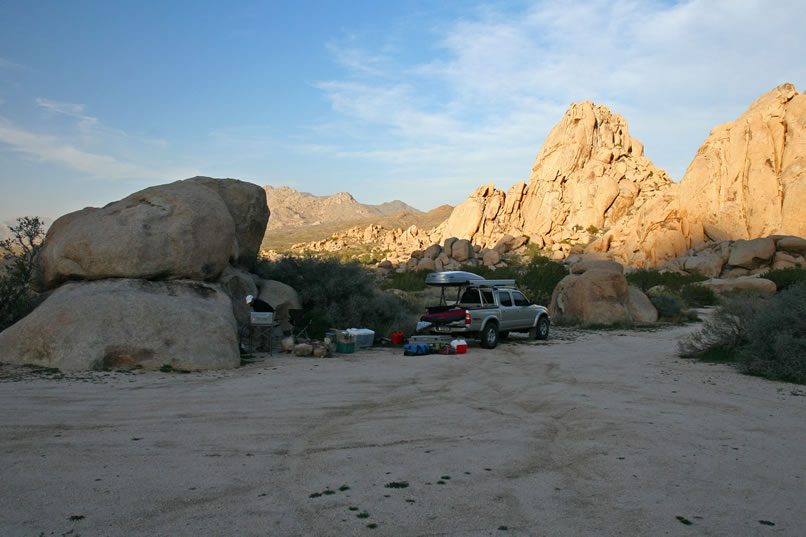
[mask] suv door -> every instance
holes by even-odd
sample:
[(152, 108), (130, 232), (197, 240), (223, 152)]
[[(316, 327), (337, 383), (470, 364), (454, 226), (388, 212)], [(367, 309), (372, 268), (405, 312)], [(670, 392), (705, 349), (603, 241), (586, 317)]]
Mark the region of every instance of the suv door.
[(517, 325), (517, 310), (514, 306), (510, 291), (508, 290), (496, 290), (501, 313), (501, 322), (500, 331), (509, 331), (512, 327)]
[(517, 311), (516, 320), (518, 328), (531, 327), (534, 321), (535, 313), (534, 309), (530, 308), (530, 301), (519, 291), (513, 290), (512, 294), (514, 305)]

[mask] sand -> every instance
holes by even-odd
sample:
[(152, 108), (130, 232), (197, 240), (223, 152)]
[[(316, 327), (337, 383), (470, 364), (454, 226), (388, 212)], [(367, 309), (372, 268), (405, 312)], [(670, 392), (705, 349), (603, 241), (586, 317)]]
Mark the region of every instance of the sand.
[(309, 536), (436, 535), (459, 536), (695, 536), (803, 535), (806, 527), (806, 388), (745, 376), (728, 367), (677, 358), (676, 342), (694, 326), (645, 331), (553, 331), (548, 343), (518, 339), (489, 351), (472, 344), (466, 356), (404, 357), (398, 350), (378, 349), (327, 359), (305, 359), (276, 354), (237, 370), (189, 374), (141, 373), (84, 373), (61, 377), (3, 367), (0, 385), (0, 535)]

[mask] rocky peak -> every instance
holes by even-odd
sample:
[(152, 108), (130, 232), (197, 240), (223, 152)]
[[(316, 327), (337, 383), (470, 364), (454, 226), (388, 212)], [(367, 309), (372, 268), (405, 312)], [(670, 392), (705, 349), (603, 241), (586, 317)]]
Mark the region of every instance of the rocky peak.
[(538, 154), (527, 185), (525, 181), (518, 182), (506, 192), (495, 189), (492, 183), (480, 187), (464, 202), (457, 207), (443, 228), (442, 236), (468, 238), (481, 245), (493, 244), (505, 234), (526, 235), (543, 244), (569, 239), (592, 226), (598, 229), (616, 222), (637, 205), (641, 205), (654, 192), (670, 188), (673, 183), (664, 171), (657, 168), (645, 157), (643, 145), (630, 136), (627, 121), (604, 106), (585, 101), (572, 104), (562, 119), (552, 130)]
[(693, 160), (680, 183), (680, 204), (687, 208), (689, 217), (702, 222), (706, 235), (713, 240), (748, 239), (777, 233), (806, 236), (806, 220), (803, 209), (806, 203), (806, 95), (798, 94), (793, 84), (780, 85), (758, 99), (735, 121), (726, 123), (713, 129)]

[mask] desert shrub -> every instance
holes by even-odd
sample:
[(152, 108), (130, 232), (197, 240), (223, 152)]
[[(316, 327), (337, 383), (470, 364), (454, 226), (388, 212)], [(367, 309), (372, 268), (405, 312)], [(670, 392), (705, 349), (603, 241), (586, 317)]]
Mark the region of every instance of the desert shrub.
[(751, 320), (746, 327), (746, 335), (737, 355), (737, 361), (741, 370), (749, 374), (758, 375), (767, 378), (806, 384), (806, 283), (791, 286), (765, 301), (763, 307), (757, 309)]
[(492, 269), (484, 265), (480, 265), (476, 266), (472, 265), (463, 265), (458, 269), (461, 271), (471, 272), (480, 276), (486, 279), (520, 279), (520, 272), (517, 267), (506, 267), (494, 268)]
[(625, 274), (627, 280), (630, 284), (640, 288), (644, 292), (653, 287), (659, 285), (663, 285), (668, 289), (674, 291), (678, 291), (685, 285), (691, 284), (703, 281), (708, 278), (699, 274), (682, 274), (671, 272), (662, 272), (651, 269), (638, 269)]
[(680, 289), (680, 295), (687, 306), (695, 308), (716, 305), (717, 299), (716, 292), (712, 289), (699, 284), (685, 284)]
[(409, 292), (420, 291), (426, 289), (426, 275), (433, 271), (425, 269), (421, 270), (407, 271), (402, 273), (392, 272), (388, 274), (381, 280), (380, 285), (382, 289), (397, 289)]
[(17, 219), (17, 225), (8, 227), (13, 237), (0, 241), (0, 250), (4, 258), (0, 270), (0, 332), (32, 311), (40, 303), (40, 298), (30, 287), (34, 269), (34, 259), (43, 242), (44, 232), (44, 223), (37, 217), (22, 217)]
[(519, 279), (520, 284), (527, 294), (534, 302), (547, 306), (551, 300), (552, 293), (559, 282), (568, 275), (568, 271), (566, 267), (560, 263), (551, 260), (544, 256), (537, 255), (532, 257)]
[(682, 300), (678, 296), (671, 294), (661, 294), (650, 297), (650, 300), (658, 312), (659, 318), (669, 320), (678, 320), (683, 313), (684, 307)]
[(766, 273), (761, 277), (773, 281), (779, 291), (786, 289), (798, 283), (806, 282), (806, 269), (798, 267), (789, 267), (791, 268), (773, 270)]
[(728, 359), (733, 360), (739, 349), (747, 343), (747, 335), (749, 327), (762, 305), (763, 300), (757, 297), (735, 296), (725, 299), (710, 318), (705, 321), (703, 327), (680, 343), (681, 355), (688, 357), (707, 357), (711, 355), (718, 355)]
[(291, 286), (298, 292), (303, 307), (299, 318), (294, 320), (298, 328), (310, 324), (309, 333), (312, 337), (322, 337), (329, 328), (370, 328), (383, 335), (398, 325), (406, 322), (411, 313), (410, 306), (395, 295), (382, 292), (377, 285), (373, 273), (356, 263), (344, 264), (335, 259), (295, 258), (285, 258), (274, 262), (264, 260), (257, 266), (257, 274), (266, 279), (278, 280)]
[(806, 383), (806, 284), (796, 284), (767, 299), (744, 296), (730, 297), (721, 304), (710, 319), (706, 320), (702, 329), (680, 343), (681, 355), (709, 359), (718, 359), (735, 362), (742, 372), (772, 379), (802, 383)]

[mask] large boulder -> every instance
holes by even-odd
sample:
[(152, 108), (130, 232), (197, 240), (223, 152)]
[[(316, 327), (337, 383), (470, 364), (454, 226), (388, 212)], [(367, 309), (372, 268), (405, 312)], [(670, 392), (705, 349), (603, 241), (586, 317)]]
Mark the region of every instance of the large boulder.
[(108, 278), (159, 279), (185, 279), (215, 281), (237, 255), (238, 249), (233, 218), (221, 197), (211, 189), (198, 183), (180, 181), (148, 188), (101, 208), (87, 208), (64, 216), (56, 220), (50, 228), (37, 260), (37, 269), (34, 285), (41, 290), (52, 288), (68, 280), (92, 280)]
[(271, 305), (275, 312), (275, 320), (278, 324), (280, 331), (284, 333), (290, 333), (292, 326), (290, 322), (291, 318), (291, 311), (302, 309), (301, 301), (296, 290), (287, 284), (274, 280), (261, 280), (259, 283), (259, 292), (258, 297)]
[(481, 254), (482, 264), (489, 266), (495, 265), (501, 261), (501, 256), (498, 250), (492, 249), (487, 249), (482, 250)]
[(469, 240), (465, 239), (461, 239), (454, 242), (451, 249), (451, 257), (456, 261), (460, 263), (468, 261), (474, 254), (473, 246)]
[(582, 274), (590, 270), (599, 270), (612, 272), (623, 275), (624, 269), (620, 263), (613, 261), (607, 260), (583, 259), (571, 267), (571, 274)]
[(65, 371), (129, 368), (137, 366), (153, 370), (167, 365), (179, 370), (197, 370), (235, 368), (240, 362), (237, 331), (230, 298), (215, 284), (182, 280), (160, 282), (126, 279), (111, 279), (89, 282), (76, 282), (63, 285), (33, 312), (0, 334), (2, 362), (52, 367)]
[(423, 270), (436, 271), (436, 264), (435, 260), (429, 257), (425, 257), (420, 259), (417, 265), (416, 270)]
[(254, 296), (258, 294), (258, 289), (252, 275), (229, 265), (225, 270), (219, 279), (219, 283), (224, 291), (231, 299), (233, 313), (237, 321), (243, 325), (249, 325), (252, 309), (246, 302), (245, 298), (248, 294)]
[(263, 188), (255, 184), (233, 179), (220, 179), (198, 176), (186, 181), (201, 184), (214, 190), (224, 201), (233, 219), (239, 248), (238, 258), (240, 262), (248, 265), (255, 261), (262, 243), (270, 216), (270, 210), (267, 204), (266, 193)]
[(433, 244), (424, 251), (424, 257), (435, 260), (441, 255), (442, 251), (441, 246), (437, 244)]
[(559, 282), (552, 295), (549, 314), (559, 322), (587, 325), (608, 325), (631, 322), (630, 301), (627, 281), (623, 274), (610, 270), (591, 269), (581, 274), (571, 274)]
[(732, 246), (727, 265), (749, 269), (753, 269), (770, 263), (776, 251), (776, 245), (774, 240), (770, 238), (759, 238), (751, 240), (737, 240)]
[(722, 271), (723, 265), (723, 258), (711, 250), (706, 250), (692, 256), (685, 257), (683, 261), (683, 267), (687, 272), (700, 274), (709, 278), (718, 277)]
[(792, 254), (806, 255), (806, 239), (799, 237), (791, 236), (788, 236), (777, 239), (776, 246), (779, 251), (783, 251)]
[(744, 276), (740, 277), (727, 279), (719, 279), (715, 278), (702, 282), (702, 285), (711, 289), (720, 294), (727, 294), (739, 292), (759, 296), (766, 297), (774, 295), (777, 291), (776, 285), (773, 281), (758, 277), (752, 276)]
[(628, 286), (629, 300), (629, 309), (631, 317), (634, 322), (645, 323), (651, 323), (658, 321), (658, 314), (657, 310), (647, 295), (643, 293), (640, 289), (634, 286)]

